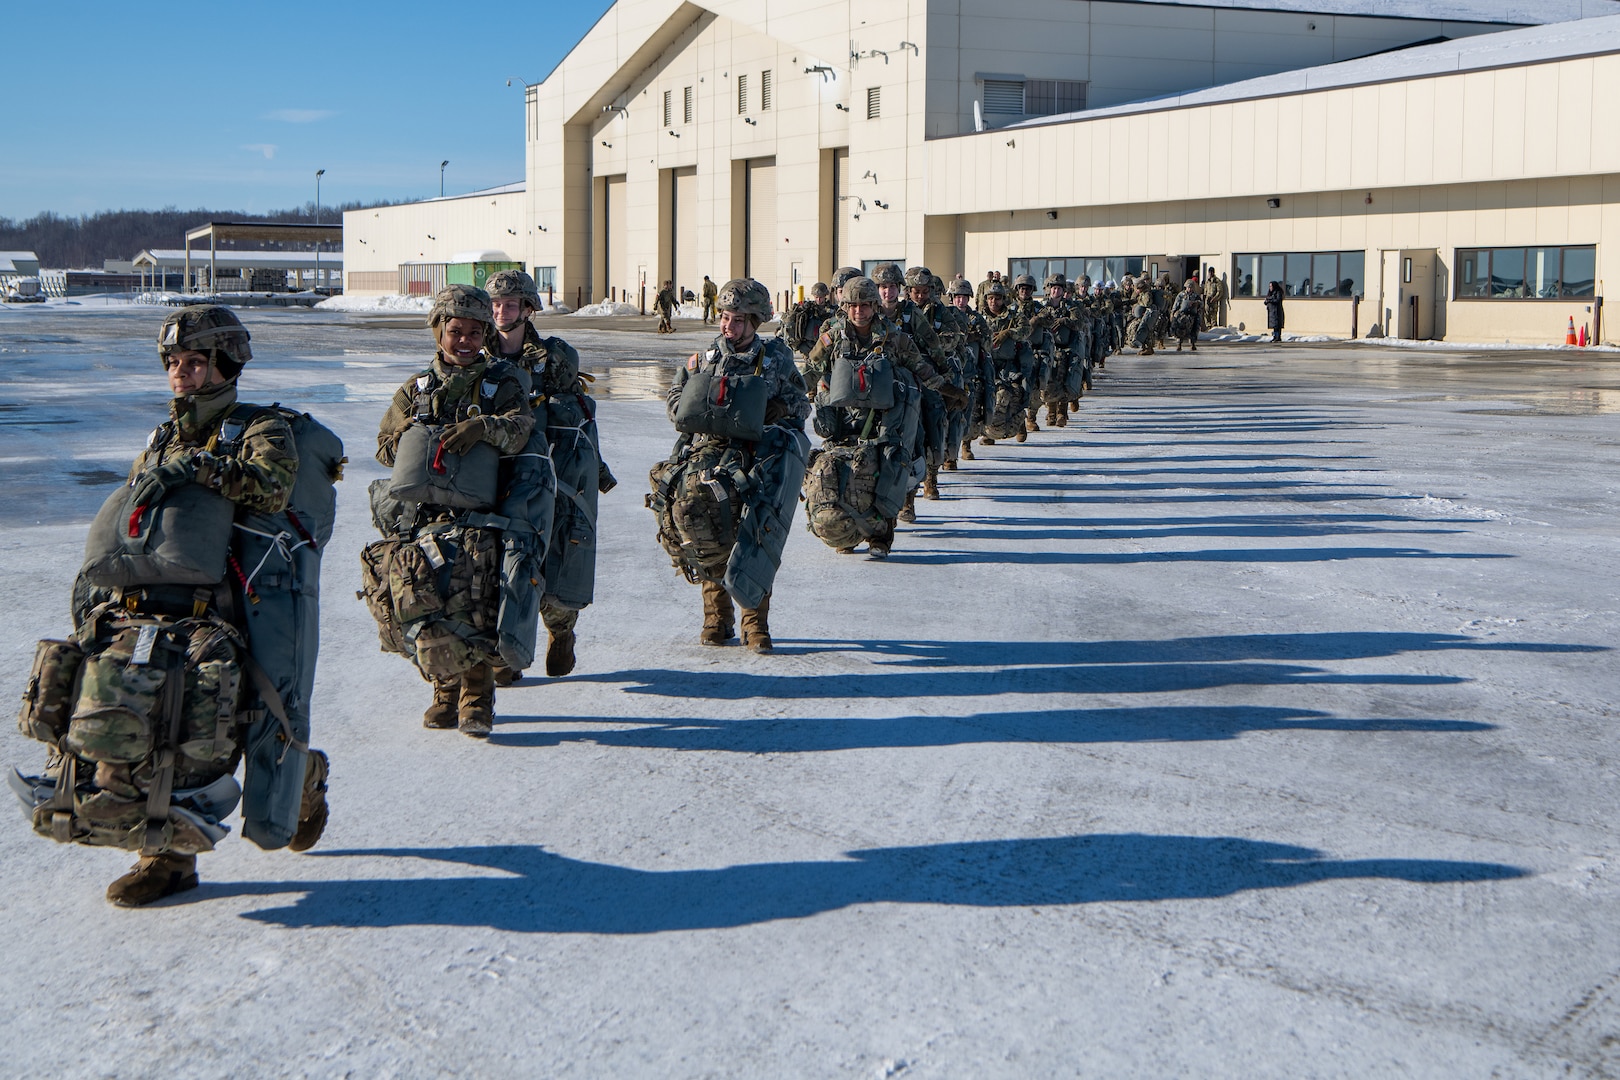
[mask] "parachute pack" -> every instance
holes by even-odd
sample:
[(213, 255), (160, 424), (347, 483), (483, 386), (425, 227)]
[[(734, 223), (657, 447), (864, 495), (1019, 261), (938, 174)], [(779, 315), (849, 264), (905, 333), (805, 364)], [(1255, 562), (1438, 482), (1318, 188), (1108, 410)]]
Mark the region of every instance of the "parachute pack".
[(994, 384), (994, 396), (984, 424), (984, 434), (991, 439), (1013, 438), (1024, 429), (1025, 423), (1024, 419), (1027, 401), (1025, 389), (1018, 375), (1007, 371), (998, 371)]
[[(291, 427), (300, 463), (289, 506), (275, 514), (249, 513), (196, 485), (181, 485), (139, 516), (131, 509), (121, 529), (107, 529), (106, 517), (124, 516), (129, 489), (114, 491), (93, 524), (75, 594), (76, 633), (70, 641), (41, 641), (18, 723), (22, 733), (52, 746), (46, 775), (10, 779), (37, 831), (61, 841), (121, 847), (146, 853), (206, 851), (229, 831), (219, 822), (242, 799), (243, 834), (264, 848), (284, 847), (296, 831), (308, 756), (309, 706), (318, 652), (320, 556), (335, 524), (335, 487), (345, 460), (339, 438), (310, 416), (278, 407), (238, 404), (227, 414), (208, 450), (221, 458), (238, 454), (248, 425), (269, 408)], [(220, 506), (234, 508), (228, 534), (212, 527)], [(211, 584), (196, 581), (217, 565), (221, 573)], [(231, 774), (245, 757), (243, 786)]]

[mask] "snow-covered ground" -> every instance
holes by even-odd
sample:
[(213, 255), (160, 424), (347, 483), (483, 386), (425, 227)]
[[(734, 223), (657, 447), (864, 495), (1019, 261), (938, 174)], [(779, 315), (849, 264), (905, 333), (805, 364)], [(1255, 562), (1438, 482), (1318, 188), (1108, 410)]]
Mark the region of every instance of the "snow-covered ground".
[[(15, 1048), (5, 1075), (124, 1076), (1608, 1076), (1620, 1072), (1620, 777), (1615, 742), (1620, 369), (1590, 355), (1391, 352), (1367, 346), (1236, 346), (1113, 360), (1069, 427), (982, 449), (902, 533), (887, 564), (835, 554), (800, 529), (789, 545), (771, 611), (777, 656), (698, 646), (699, 595), (669, 567), (642, 502), (647, 470), (673, 440), (655, 394), (692, 335), (569, 330), (601, 392), (603, 440), (622, 485), (604, 499), (598, 601), (582, 615), (577, 672), (500, 691), (496, 733), (486, 743), (419, 727), (428, 690), (400, 658), (380, 655), (357, 585), (375, 423), (389, 393), (427, 353), (427, 334), (324, 312), (246, 311), (256, 355), (243, 380), (250, 396), (308, 407), (341, 431), (352, 457), (326, 571), (316, 741), (333, 755), (332, 825), (310, 854), (266, 853), (235, 837), (202, 861), (202, 888), (153, 909), (123, 912), (101, 898), (127, 856), (49, 843), (15, 817), (0, 832), (7, 961), (0, 974), (0, 1025)], [(85, 318), (60, 310), (0, 321), (0, 554), (10, 615), (0, 636), (0, 696), (18, 700), (36, 638), (61, 635), (86, 520), (163, 410), (152, 310)], [(3, 760), (33, 766), (41, 754), (7, 725)]]

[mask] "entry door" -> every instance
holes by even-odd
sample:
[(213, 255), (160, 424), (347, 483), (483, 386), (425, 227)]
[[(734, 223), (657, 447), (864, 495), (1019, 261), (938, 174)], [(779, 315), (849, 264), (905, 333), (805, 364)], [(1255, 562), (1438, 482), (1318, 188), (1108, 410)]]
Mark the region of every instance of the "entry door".
[(1398, 250), (1384, 250), (1382, 254), (1379, 300), (1379, 306), (1376, 318), (1386, 337), (1406, 337), (1400, 317), (1405, 308), (1402, 284), (1402, 252)]
[(776, 272), (777, 232), (775, 159), (749, 160), (746, 164), (746, 226), (745, 275), (764, 284), (774, 294), (778, 285)]
[(698, 227), (697, 179), (695, 166), (674, 170), (671, 198), (671, 277), (677, 289), (691, 288), (696, 293), (701, 275), (697, 259)]
[(633, 276), (628, 257), (627, 210), (625, 199), (626, 179), (623, 175), (606, 177), (604, 196), (606, 204), (604, 217), (606, 234), (604, 247), (607, 259), (604, 286), (610, 291), (608, 295), (617, 295), (621, 301), (626, 300), (632, 291)]

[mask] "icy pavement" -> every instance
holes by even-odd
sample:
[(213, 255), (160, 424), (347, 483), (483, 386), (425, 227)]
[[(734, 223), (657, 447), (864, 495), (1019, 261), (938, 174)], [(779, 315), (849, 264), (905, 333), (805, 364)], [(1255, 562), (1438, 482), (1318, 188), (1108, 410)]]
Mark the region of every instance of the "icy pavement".
[[(152, 910), (114, 910), (101, 895), (129, 858), (38, 839), (17, 815), (0, 831), (6, 944), (0, 1023), (15, 1048), (4, 1075), (619, 1076), (1609, 1076), (1620, 1074), (1620, 875), (1616, 847), (1616, 477), (1620, 472), (1620, 366), (1558, 354), (1399, 354), (1362, 346), (1229, 346), (1112, 361), (1070, 427), (979, 451), (878, 565), (794, 535), (772, 605), (776, 657), (697, 646), (699, 595), (668, 566), (642, 503), (646, 472), (673, 439), (652, 393), (698, 335), (568, 331), (602, 381), (604, 442), (622, 486), (605, 498), (599, 601), (582, 615), (577, 673), (501, 691), (495, 735), (486, 743), (419, 727), (428, 690), (400, 658), (382, 656), (357, 589), (372, 435), (385, 398), (426, 352), (424, 331), (309, 312), (248, 312), (255, 349), (247, 396), (306, 405), (341, 430), (352, 458), (328, 565), (316, 741), (333, 755), (332, 825), (311, 854), (265, 853), (236, 838), (201, 860), (202, 888)], [(0, 564), (7, 570), (0, 695), (17, 700), (36, 638), (61, 635), (86, 517), (161, 413), (151, 311), (0, 321)], [(31, 766), (41, 754), (6, 724), (2, 760)]]

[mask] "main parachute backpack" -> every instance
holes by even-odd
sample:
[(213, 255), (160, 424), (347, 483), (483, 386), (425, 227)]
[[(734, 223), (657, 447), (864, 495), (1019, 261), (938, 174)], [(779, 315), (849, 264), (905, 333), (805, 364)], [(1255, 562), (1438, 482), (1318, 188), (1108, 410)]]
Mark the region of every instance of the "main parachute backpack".
[(737, 539), (737, 531), (749, 485), (740, 450), (718, 445), (704, 445), (688, 452), (684, 440), (669, 459), (655, 464), (649, 474), (651, 489), (645, 500), (658, 522), (658, 539), (677, 569), (694, 582), (711, 573), (718, 578)]

